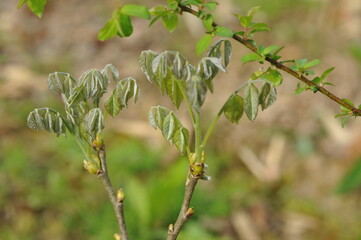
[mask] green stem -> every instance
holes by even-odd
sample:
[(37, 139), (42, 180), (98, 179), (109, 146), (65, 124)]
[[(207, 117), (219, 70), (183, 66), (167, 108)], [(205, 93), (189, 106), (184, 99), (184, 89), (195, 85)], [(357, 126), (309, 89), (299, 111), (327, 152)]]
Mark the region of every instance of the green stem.
[(186, 94), (184, 90), (183, 86), (177, 78), (176, 81), (180, 89), (182, 95), (185, 101), (188, 111), (190, 115), (191, 120), (193, 125), (195, 126), (196, 122), (195, 124), (195, 118), (193, 110), (190, 104)]
[(224, 110), (223, 105), (222, 107), (214, 119), (212, 123), (208, 129), (203, 139), (202, 144), (201, 143), (202, 148), (205, 148), (206, 145), (208, 140), (216, 125), (219, 119), (223, 113)]
[(194, 130), (195, 130), (195, 151), (197, 159), (196, 161), (199, 162), (201, 162), (201, 156), (203, 149), (202, 144), (202, 140), (201, 123), (201, 119), (200, 112), (196, 111)]

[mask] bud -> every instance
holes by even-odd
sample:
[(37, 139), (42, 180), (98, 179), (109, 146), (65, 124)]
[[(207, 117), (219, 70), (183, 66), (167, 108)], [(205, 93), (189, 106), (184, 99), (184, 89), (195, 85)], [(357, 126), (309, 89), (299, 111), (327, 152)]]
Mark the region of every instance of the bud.
[(125, 197), (124, 191), (122, 189), (118, 189), (116, 194), (117, 200), (118, 203), (122, 203), (124, 201)]
[(168, 234), (170, 234), (174, 232), (174, 226), (175, 225), (171, 224), (168, 226)]
[(189, 207), (186, 213), (186, 218), (187, 218), (191, 217), (194, 213), (194, 209), (192, 206), (190, 209)]
[(97, 174), (100, 169), (98, 165), (99, 164), (94, 163), (96, 162), (84, 160), (83, 159), (84, 167), (89, 173), (93, 174)]
[(203, 175), (204, 173), (204, 163), (200, 163), (194, 162), (196, 163), (192, 163), (190, 169), (191, 172), (194, 177), (199, 177)]
[(202, 151), (201, 157), (201, 161), (203, 164), (206, 160), (206, 156), (204, 151)]
[(114, 235), (114, 239), (117, 240), (121, 240), (121, 236), (119, 234), (115, 233)]
[(189, 159), (190, 164), (193, 164), (196, 160), (196, 154), (195, 153), (191, 153), (190, 152)]
[(92, 142), (92, 147), (93, 145), (94, 150), (98, 151), (102, 148), (104, 143), (102, 138), (100, 134), (101, 133), (97, 133), (96, 135), (96, 139)]

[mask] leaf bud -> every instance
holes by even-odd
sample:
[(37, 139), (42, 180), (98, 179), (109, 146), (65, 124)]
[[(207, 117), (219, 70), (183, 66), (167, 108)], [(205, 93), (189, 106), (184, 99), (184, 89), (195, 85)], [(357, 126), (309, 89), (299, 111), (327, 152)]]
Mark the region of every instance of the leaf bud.
[(98, 164), (96, 163), (97, 162), (84, 160), (83, 163), (84, 163), (84, 167), (88, 172), (92, 174), (96, 174), (100, 171), (102, 170), (100, 169)]
[(116, 195), (117, 201), (118, 203), (122, 203), (124, 201), (125, 197), (124, 191), (122, 189), (118, 189)]
[(191, 172), (194, 177), (199, 177), (203, 175), (204, 173), (204, 163), (200, 163), (194, 162), (196, 163), (192, 163), (190, 169)]
[(121, 236), (117, 233), (116, 233), (113, 235), (115, 240), (121, 240)]
[(104, 144), (103, 140), (101, 136), (101, 134), (97, 133), (96, 136), (95, 140), (92, 143), (92, 147), (93, 145), (94, 150), (98, 151), (102, 148)]
[(195, 153), (191, 153), (190, 152), (189, 159), (190, 164), (193, 164), (196, 160), (196, 154)]
[(175, 225), (171, 224), (168, 226), (168, 234), (170, 234), (174, 232), (174, 226)]
[(187, 218), (191, 217), (194, 213), (194, 209), (192, 206), (190, 209), (189, 207), (186, 213), (186, 218)]

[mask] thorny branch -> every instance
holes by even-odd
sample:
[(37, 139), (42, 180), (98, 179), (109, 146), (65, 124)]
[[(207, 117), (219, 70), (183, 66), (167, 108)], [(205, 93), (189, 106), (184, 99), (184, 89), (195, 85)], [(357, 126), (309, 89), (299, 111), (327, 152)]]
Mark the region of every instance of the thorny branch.
[[(266, 57), (265, 61), (267, 61), (272, 65), (281, 70), (293, 76), (307, 85), (315, 87), (320, 92), (335, 102), (344, 107), (350, 110), (356, 116), (361, 116), (361, 110), (350, 105), (350, 104), (336, 96), (332, 93), (323, 87), (316, 84), (309, 79), (304, 76), (305, 75), (300, 75), (285, 65), (270, 57)], [(238, 35), (234, 34), (232, 37), (234, 40), (240, 43), (252, 51), (258, 54), (257, 48), (246, 39)], [(183, 11), (191, 14), (197, 17), (199, 16), (199, 12), (192, 9), (182, 4), (179, 4), (179, 8)], [(212, 26), (217, 28), (218, 24), (214, 22)]]

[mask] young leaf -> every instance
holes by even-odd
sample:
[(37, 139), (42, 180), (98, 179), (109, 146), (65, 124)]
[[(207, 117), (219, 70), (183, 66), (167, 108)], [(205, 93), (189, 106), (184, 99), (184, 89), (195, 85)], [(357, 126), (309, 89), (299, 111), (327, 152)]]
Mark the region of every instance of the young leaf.
[(133, 28), (130, 17), (127, 15), (123, 14), (120, 12), (118, 12), (117, 25), (117, 34), (121, 37), (127, 37), (131, 35), (133, 31)]
[(263, 57), (262, 57), (255, 53), (250, 53), (245, 55), (241, 58), (241, 61), (244, 63), (255, 61), (262, 61), (264, 60)]
[(171, 98), (172, 102), (178, 110), (183, 99), (182, 91), (179, 85), (181, 83), (174, 75), (170, 73), (168, 78), (166, 78), (166, 89), (167, 95)]
[[(210, 49), (207, 55), (209, 57), (214, 57), (219, 58), (223, 60), (223, 64), (225, 67), (229, 64), (232, 52), (232, 46), (229, 40), (225, 39), (220, 39), (222, 40), (217, 41)], [(223, 55), (221, 50), (222, 42), (224, 47), (223, 50)]]
[(19, 8), (23, 6), (28, 0), (19, 0), (17, 6), (17, 8)]
[(196, 52), (198, 56), (202, 54), (208, 47), (211, 43), (213, 38), (210, 34), (208, 34), (204, 36), (197, 42), (196, 47)]
[(146, 19), (149, 20), (150, 18), (150, 14), (148, 10), (145, 6), (131, 4), (127, 4), (123, 6), (122, 5), (121, 12), (122, 13), (129, 16), (133, 16)]
[(296, 95), (301, 93), (308, 89), (308, 86), (303, 86), (299, 83), (298, 82), (297, 87), (295, 90), (294, 94)]
[(262, 110), (264, 110), (268, 108), (270, 106), (276, 101), (277, 97), (277, 92), (275, 87), (273, 86), (272, 86), (266, 102), (264, 106), (262, 106)]
[(57, 136), (62, 135), (66, 135), (66, 125), (65, 121), (58, 112), (52, 109), (48, 108), (44, 108), (40, 109), (36, 109), (29, 113), (28, 117), (27, 118), (27, 126), (33, 130), (43, 130), (47, 131), (51, 133), (55, 133)]
[[(38, 17), (41, 18), (45, 8), (46, 2), (46, 0), (27, 0), (27, 4), (29, 9)], [(25, 4), (20, 2), (19, 1), (20, 5)]]
[(207, 14), (203, 19), (203, 23), (207, 31), (212, 31), (213, 29), (213, 18), (211, 14)]
[(274, 45), (270, 46), (264, 49), (262, 53), (264, 55), (270, 54), (271, 53), (280, 47), (276, 46), (278, 45)]
[(259, 103), (261, 106), (263, 111), (266, 107), (267, 99), (271, 90), (271, 83), (270, 85), (267, 81), (262, 87), (260, 92), (259, 95)]
[(270, 68), (268, 68), (267, 73), (264, 75), (267, 80), (273, 83), (274, 86), (278, 86), (282, 84), (283, 80), (283, 78), (281, 74), (278, 70)]
[(303, 65), (303, 69), (311, 68), (312, 67), (319, 64), (320, 62), (320, 60), (318, 59), (314, 59), (316, 60), (313, 60)]
[(117, 28), (117, 24), (116, 20), (112, 18), (106, 24), (100, 31), (98, 34), (98, 38), (100, 41), (104, 41), (109, 39), (112, 38), (117, 35), (118, 30)]
[(247, 15), (253, 17), (256, 12), (258, 12), (261, 7), (262, 6), (255, 6), (257, 7), (253, 7), (249, 10)]
[(204, 102), (206, 95), (207, 91), (207, 87), (205, 83), (199, 76), (195, 75), (191, 77), (191, 79), (186, 82), (186, 94), (191, 106), (194, 110), (199, 111)]
[(158, 56), (158, 53), (157, 53), (150, 50), (147, 51), (143, 51), (140, 56), (139, 60), (139, 64), (142, 71), (150, 82), (155, 83), (153, 70), (152, 68), (153, 64), (153, 60)]
[(242, 116), (244, 111), (244, 101), (242, 97), (236, 94), (232, 94), (232, 95), (223, 106), (224, 114), (228, 120), (232, 123), (238, 124), (238, 123)]
[(149, 115), (149, 122), (155, 129), (159, 128), (162, 132), (163, 136), (172, 144), (175, 144), (179, 151), (183, 154), (188, 143), (188, 138), (189, 134), (187, 129), (183, 127), (179, 120), (173, 112), (166, 108), (159, 106), (155, 106), (150, 109)]
[(176, 13), (175, 13), (167, 15), (163, 16), (162, 15), (162, 19), (164, 27), (171, 33), (175, 30), (178, 24), (178, 17)]
[(97, 108), (93, 108), (84, 118), (84, 128), (87, 133), (92, 136), (93, 140), (94, 138), (95, 140), (96, 134), (101, 133), (101, 132), (104, 127), (104, 118), (101, 109)]
[(68, 73), (58, 72), (53, 73), (49, 74), (48, 81), (48, 86), (50, 90), (51, 91), (58, 94), (63, 94), (67, 96), (71, 94), (73, 89), (77, 83), (75, 79)]
[(120, 98), (116, 98), (114, 92), (105, 100), (105, 101), (104, 105), (107, 112), (113, 117), (115, 117), (121, 110), (121, 105), (119, 99)]
[(244, 110), (249, 120), (253, 122), (255, 119), (257, 115), (258, 111), (259, 98), (258, 95), (258, 90), (255, 85), (251, 83), (252, 84), (249, 84), (245, 94), (244, 105)]
[(263, 23), (251, 23), (249, 26), (249, 28), (253, 30), (249, 31), (250, 34), (257, 32), (266, 31), (271, 31), (271, 30), (268, 26), (267, 24)]
[(208, 3), (204, 3), (203, 6), (213, 11), (214, 10), (215, 10), (218, 4), (217, 2), (206, 2)]
[(336, 67), (331, 67), (333, 68), (330, 68), (323, 72), (320, 78), (322, 79), (320, 80), (324, 80), (327, 76), (328, 74), (332, 72), (335, 68)]
[(119, 73), (117, 69), (111, 64), (107, 64), (103, 69), (101, 72), (101, 73), (108, 83), (110, 82), (110, 76), (116, 83), (119, 82)]
[(218, 36), (225, 37), (229, 37), (229, 38), (233, 37), (234, 33), (231, 29), (224, 27), (217, 26), (215, 32), (216, 35)]

